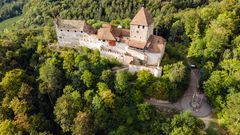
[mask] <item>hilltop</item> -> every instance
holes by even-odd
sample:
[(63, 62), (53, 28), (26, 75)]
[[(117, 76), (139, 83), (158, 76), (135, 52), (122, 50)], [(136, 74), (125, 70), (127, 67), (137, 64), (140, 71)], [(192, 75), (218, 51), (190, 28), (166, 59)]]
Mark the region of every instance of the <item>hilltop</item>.
[[(240, 131), (239, 111), (240, 77), (240, 3), (236, 0), (187, 0), (183, 1), (175, 0), (110, 0), (73, 0), (4, 0), (0, 5), (0, 109), (0, 134), (87, 134), (107, 134), (111, 135), (120, 134), (151, 134), (155, 135), (162, 134), (169, 134), (173, 135), (180, 134), (224, 134), (228, 133), (237, 135)], [(73, 49), (65, 48), (56, 48), (57, 37), (53, 19), (60, 18), (65, 19), (84, 20), (96, 29), (100, 29), (103, 24), (120, 25), (124, 28), (129, 29), (130, 21), (143, 4), (152, 16), (154, 21), (154, 35), (162, 36), (167, 41), (165, 53), (161, 63), (163, 72), (161, 77), (155, 77), (147, 71), (142, 71), (134, 74), (124, 71), (116, 71), (123, 66), (115, 59), (108, 59), (101, 57), (99, 51), (81, 47)], [(172, 109), (158, 108), (144, 101), (154, 98), (174, 103), (181, 99), (188, 87), (191, 71), (190, 65), (194, 65), (200, 79), (194, 86), (200, 94), (204, 93), (214, 109), (214, 122), (210, 124), (209, 129), (205, 130), (203, 122), (189, 113)]]

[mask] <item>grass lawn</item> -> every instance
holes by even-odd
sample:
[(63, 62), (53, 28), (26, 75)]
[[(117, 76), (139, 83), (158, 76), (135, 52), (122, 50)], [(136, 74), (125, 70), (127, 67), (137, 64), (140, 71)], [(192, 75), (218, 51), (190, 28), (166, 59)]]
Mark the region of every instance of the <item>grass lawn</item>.
[(14, 17), (1, 22), (0, 23), (0, 31), (5, 30), (3, 29), (11, 28), (13, 24), (17, 22), (17, 21), (21, 19), (22, 16), (16, 16), (18, 17)]

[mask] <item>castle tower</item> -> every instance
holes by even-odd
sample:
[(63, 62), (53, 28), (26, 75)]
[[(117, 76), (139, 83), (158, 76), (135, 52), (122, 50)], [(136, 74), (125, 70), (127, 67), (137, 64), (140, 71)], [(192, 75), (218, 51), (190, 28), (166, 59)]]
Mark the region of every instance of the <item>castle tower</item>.
[(131, 22), (130, 25), (130, 39), (143, 41), (147, 41), (148, 39), (153, 33), (154, 26), (152, 17), (151, 16), (143, 6), (135, 16)]

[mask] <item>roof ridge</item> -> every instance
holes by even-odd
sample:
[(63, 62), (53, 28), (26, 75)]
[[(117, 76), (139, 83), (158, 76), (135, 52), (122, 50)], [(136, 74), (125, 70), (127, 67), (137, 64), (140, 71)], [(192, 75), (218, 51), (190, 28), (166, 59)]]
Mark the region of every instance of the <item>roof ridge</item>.
[(152, 24), (153, 23), (153, 19), (146, 9), (143, 7), (142, 7), (135, 16), (132, 20), (130, 24), (137, 25), (144, 25), (148, 26)]

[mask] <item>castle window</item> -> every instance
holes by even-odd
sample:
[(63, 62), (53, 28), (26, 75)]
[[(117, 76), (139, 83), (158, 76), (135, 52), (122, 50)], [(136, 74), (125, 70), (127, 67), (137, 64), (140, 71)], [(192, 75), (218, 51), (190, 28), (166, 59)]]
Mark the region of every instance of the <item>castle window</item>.
[(68, 30), (67, 30), (68, 32), (70, 31)]
[(138, 28), (140, 28), (140, 25), (138, 25)]
[(144, 28), (146, 26), (143, 26), (143, 30)]
[(76, 30), (73, 32), (78, 32)]
[(138, 29), (136, 32), (139, 33)]
[(59, 31), (64, 31), (62, 29)]
[(83, 33), (83, 31), (80, 32)]
[(105, 40), (102, 41), (105, 42)]

